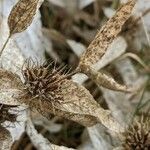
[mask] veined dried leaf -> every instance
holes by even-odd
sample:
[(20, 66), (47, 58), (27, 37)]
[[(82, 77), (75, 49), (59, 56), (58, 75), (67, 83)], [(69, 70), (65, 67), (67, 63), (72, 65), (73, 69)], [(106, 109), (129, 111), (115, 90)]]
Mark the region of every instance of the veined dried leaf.
[(135, 0), (129, 0), (126, 4), (122, 5), (120, 9), (118, 9), (118, 10), (114, 16), (107, 22), (97, 34), (95, 37), (95, 38), (91, 43), (84, 54), (82, 55), (79, 66), (81, 67), (81, 69), (85, 67), (86, 66), (90, 66), (96, 63), (105, 53), (108, 47), (112, 42), (121, 30), (122, 27), (126, 20), (130, 17), (131, 13), (132, 10), (135, 4)]
[[(115, 39), (112, 43), (108, 48), (108, 49), (103, 57), (98, 62), (93, 65), (92, 64), (92, 68), (93, 68), (97, 71), (103, 68), (110, 63), (116, 59), (124, 53), (125, 53), (127, 46), (127, 44), (123, 37), (120, 36), (116, 38)], [(88, 78), (88, 77), (82, 74), (74, 74), (76, 75), (72, 76), (73, 81), (74, 81), (81, 84), (87, 80)], [(82, 54), (80, 53), (84, 51), (80, 48), (76, 46), (77, 47), (80, 54)], [(76, 52), (77, 56), (81, 56), (77, 53)]]
[(59, 102), (55, 101), (51, 101), (39, 99), (35, 99), (29, 100), (31, 99), (28, 95), (28, 97), (21, 98), (22, 102), (24, 102), (27, 104), (29, 104), (30, 108), (34, 108), (40, 112), (43, 115), (49, 119), (48, 116), (50, 113), (54, 113), (55, 115), (65, 117), (65, 118), (73, 120), (84, 125), (89, 126), (93, 125), (97, 123), (97, 121), (101, 123), (108, 128), (116, 132), (120, 132), (120, 131), (122, 127), (113, 119), (108, 110), (104, 110), (93, 98), (89, 91), (84, 88), (84, 87), (79, 85), (75, 83), (70, 80), (66, 80), (61, 84), (60, 91), (58, 94), (59, 96), (61, 93), (62, 99), (63, 100)]
[(99, 72), (92, 68), (87, 68), (89, 69), (86, 69), (85, 73), (86, 71), (86, 73), (97, 85), (102, 86), (109, 89), (117, 91), (130, 92), (132, 91), (126, 87), (128, 86), (122, 85), (120, 84), (115, 81), (111, 76), (107, 76), (106, 74)]
[(25, 97), (21, 99), (21, 102), (23, 102), (28, 105), (29, 105), (32, 111), (36, 110), (35, 109), (43, 116), (49, 120), (51, 119), (51, 115), (52, 113), (57, 116), (65, 118), (79, 123), (80, 124), (82, 124), (84, 126), (92, 126), (96, 124), (97, 122), (97, 121), (96, 117), (89, 115), (82, 114), (69, 112), (60, 110), (58, 106), (58, 109), (53, 106), (51, 102), (39, 100), (40, 99), (35, 99), (29, 102), (30, 98), (29, 97)]
[(36, 12), (38, 3), (39, 0), (19, 0), (19, 2), (15, 5), (11, 11), (8, 19), (8, 23), (10, 31), (10, 35), (14, 34), (15, 33), (19, 33), (27, 29), (27, 28), (31, 23)]
[[(24, 103), (30, 106), (30, 108), (35, 109), (40, 112), (43, 116), (48, 117), (50, 113), (54, 113), (56, 115), (64, 117), (75, 121), (85, 125), (89, 126), (93, 125), (97, 123), (97, 121), (102, 123), (105, 126), (111, 130), (115, 131), (116, 132), (120, 132), (121, 128), (119, 124), (111, 116), (109, 111), (103, 109), (93, 98), (89, 91), (87, 90), (82, 86), (75, 83), (70, 80), (65, 80), (61, 83), (60, 88), (59, 92), (58, 90), (58, 96), (56, 92), (55, 98), (56, 97), (61, 95), (61, 99), (57, 101), (57, 100), (52, 101), (50, 100), (46, 100), (38, 98), (33, 98), (24, 88), (20, 79), (16, 76), (10, 73), (3, 70), (1, 70), (1, 75), (2, 81), (0, 82), (1, 84), (2, 90), (7, 91), (6, 86), (8, 83), (8, 88), (11, 90), (13, 83), (17, 90), (21, 91), (20, 93), (12, 92), (15, 96), (14, 98), (18, 100), (19, 102)], [(5, 85), (4, 79), (8, 78), (9, 82)], [(7, 76), (5, 78), (4, 75), (5, 71)], [(11, 77), (14, 80), (10, 80)]]
[(20, 94), (20, 89), (22, 86), (20, 78), (16, 75), (8, 71), (1, 69), (0, 70), (0, 102), (1, 104), (12, 105), (19, 105), (18, 101), (15, 98), (16, 95)]
[[(2, 63), (3, 67), (8, 70), (18, 74), (21, 75), (21, 68), (25, 60), (23, 60), (29, 57), (36, 58), (40, 61), (45, 59), (45, 54), (44, 56), (45, 49), (47, 49), (43, 43), (43, 39), (42, 30), (41, 32), (42, 27), (41, 23), (40, 14), (38, 10), (37, 11), (37, 12), (33, 20), (33, 21), (28, 29), (22, 33), (17, 35), (15, 35), (15, 38), (11, 38), (5, 49), (0, 59), (0, 63)], [(9, 34), (9, 28), (7, 24), (7, 17), (11, 11), (12, 5), (14, 6), (16, 2), (14, 0), (11, 0), (7, 1), (0, 1), (0, 16), (2, 16), (0, 31), (0, 40), (1, 46), (0, 44), (0, 48), (1, 50)], [(38, 5), (43, 1), (39, 0)], [(19, 61), (16, 61), (16, 57), (17, 59)]]
[(67, 81), (62, 84), (62, 94), (64, 97), (64, 103), (61, 103), (61, 106), (59, 106), (61, 110), (66, 110), (69, 112), (81, 114), (85, 114), (93, 116), (97, 118), (99, 122), (103, 124), (106, 127), (111, 130), (116, 132), (120, 132), (124, 128), (120, 126), (111, 115), (110, 112), (111, 111), (105, 110), (94, 100), (92, 96), (89, 92), (89, 91), (84, 88), (84, 87), (73, 82), (69, 80), (65, 80)]

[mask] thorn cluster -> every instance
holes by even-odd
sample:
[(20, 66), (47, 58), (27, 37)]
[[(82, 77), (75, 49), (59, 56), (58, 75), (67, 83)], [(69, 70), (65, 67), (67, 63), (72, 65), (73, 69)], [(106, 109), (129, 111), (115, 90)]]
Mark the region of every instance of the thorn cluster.
[(123, 145), (124, 149), (127, 150), (149, 150), (150, 148), (150, 120), (148, 118), (145, 120), (143, 120), (143, 117), (140, 122), (134, 122), (134, 124), (128, 128), (128, 130), (124, 133), (124, 137), (125, 139)]
[(25, 88), (31, 96), (33, 98), (38, 98), (46, 100), (51, 101), (61, 100), (62, 98), (59, 91), (60, 91), (60, 86), (63, 81), (65, 78), (65, 76), (64, 71), (65, 67), (59, 67), (57, 68), (55, 67), (54, 66), (52, 70), (53, 63), (50, 63), (48, 66), (45, 62), (41, 65), (32, 61), (28, 60), (27, 63), (27, 67), (26, 65), (25, 69), (22, 69), (22, 73), (25, 81), (24, 86), (25, 84)]

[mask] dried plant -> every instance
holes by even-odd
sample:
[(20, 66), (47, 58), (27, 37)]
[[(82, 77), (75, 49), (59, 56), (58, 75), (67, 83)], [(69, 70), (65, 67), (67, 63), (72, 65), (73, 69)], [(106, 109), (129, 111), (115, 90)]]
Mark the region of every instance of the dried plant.
[(53, 101), (59, 101), (62, 99), (61, 95), (58, 94), (60, 90), (59, 88), (63, 80), (68, 77), (68, 76), (64, 74), (64, 67), (58, 67), (60, 68), (51, 67), (54, 69), (50, 69), (51, 66), (53, 66), (53, 62), (48, 65), (46, 65), (46, 63), (41, 64), (43, 65), (34, 64), (37, 63), (32, 60), (28, 59), (26, 64), (27, 66), (26, 68), (22, 70), (22, 74), (24, 78), (25, 82), (25, 84), (24, 82), (26, 88), (29, 93), (34, 98), (40, 98), (44, 100)]
[(141, 120), (137, 121), (134, 121), (132, 125), (130, 125), (124, 134), (124, 141), (123, 146), (125, 150), (146, 150), (150, 149), (150, 122), (149, 118), (144, 119), (142, 116)]
[(127, 87), (119, 84), (112, 79), (112, 78), (107, 76), (107, 75), (97, 72), (94, 68), (95, 63), (97, 63), (100, 58), (105, 54), (107, 49), (111, 43), (112, 43), (115, 38), (120, 32), (122, 27), (126, 21), (130, 16), (133, 8), (135, 4), (135, 0), (129, 0), (126, 4), (122, 5), (117, 11), (115, 15), (105, 24), (97, 34), (94, 39), (90, 44), (86, 51), (85, 52), (81, 57), (79, 65), (79, 70), (84, 73), (86, 74), (95, 81), (98, 85), (106, 87), (106, 88), (118, 91), (123, 91), (127, 92), (131, 91), (131, 89), (127, 89)]
[[(94, 79), (99, 80), (104, 79), (102, 86), (106, 85), (106, 87), (117, 90), (126, 91), (125, 87), (121, 87), (112, 80), (105, 75), (95, 74), (91, 71), (89, 67), (100, 59), (105, 52), (107, 48), (116, 36), (120, 31), (123, 24), (128, 19), (130, 15), (135, 2), (130, 0), (129, 2), (125, 4), (119, 9), (114, 17), (108, 21), (104, 27), (102, 28), (81, 58), (79, 66), (73, 73), (68, 76), (61, 74), (62, 70), (61, 68), (49, 70), (48, 66), (31, 64), (28, 60), (27, 67), (22, 70), (23, 76), (25, 81), (23, 84), (19, 77), (15, 77), (13, 83), (15, 80), (19, 83), (12, 88), (17, 87), (21, 94), (15, 97), (18, 101), (22, 102), (30, 106), (31, 109), (35, 109), (37, 110), (46, 117), (49, 118), (49, 113), (53, 113), (59, 116), (63, 116), (88, 126), (96, 122), (100, 122), (110, 129), (116, 132), (121, 131), (122, 127), (114, 120), (109, 111), (102, 109), (100, 105), (96, 103), (91, 94), (84, 87), (66, 79), (75, 73), (80, 71), (86, 73)], [(32, 20), (36, 9), (35, 8), (38, 1), (32, 1), (32, 5), (28, 6), (29, 4), (28, 2), (21, 0), (14, 7), (9, 17), (8, 23), (10, 27), (10, 35), (25, 30)], [(12, 75), (6, 77), (10, 82), (10, 86), (12, 86), (10, 79)], [(25, 12), (28, 10), (25, 8), (30, 8), (32, 12)], [(21, 15), (17, 11), (22, 11), (22, 8), (24, 13)], [(16, 22), (15, 17), (20, 19), (18, 20), (22, 22)], [(29, 19), (26, 20), (27, 15), (29, 15)], [(4, 79), (4, 76), (2, 75), (1, 81)], [(6, 71), (1, 71), (1, 75), (2, 74)], [(7, 74), (11, 74), (11, 72), (7, 72)]]
[(0, 55), (1, 56), (6, 46), (9, 41), (9, 40), (13, 34), (22, 32), (23, 31), (27, 29), (27, 28), (31, 23), (36, 12), (37, 8), (37, 7), (39, 0), (19, 0), (19, 2), (15, 5), (10, 13), (8, 20), (9, 31), (10, 29), (9, 35), (6, 41), (1, 50)]
[(126, 4), (122, 5), (117, 11), (115, 15), (105, 24), (97, 34), (95, 37), (95, 38), (91, 43), (84, 54), (81, 57), (80, 61), (80, 65), (79, 65), (82, 70), (82, 67), (85, 73), (85, 66), (89, 66), (90, 67), (98, 61), (105, 53), (108, 47), (112, 42), (115, 38), (120, 32), (123, 25), (130, 16), (133, 8), (135, 4), (135, 0), (129, 0)]
[[(77, 73), (84, 73), (94, 81), (100, 86), (113, 90), (126, 92), (130, 92), (132, 91), (125, 86), (118, 83), (111, 77), (107, 76), (107, 75), (97, 71), (94, 66), (98, 61), (105, 54), (107, 49), (116, 37), (120, 32), (122, 27), (126, 21), (130, 16), (133, 8), (135, 4), (135, 0), (129, 0), (126, 4), (122, 5), (117, 11), (115, 15), (107, 22), (97, 34), (85, 52), (81, 57), (78, 67), (71, 73), (65, 73), (64, 66), (56, 67), (54, 63), (43, 63), (41, 64), (28, 58), (22, 68), (22, 76), (18, 76), (10, 71), (6, 71), (5, 69), (0, 69), (0, 103), (1, 101), (0, 110), (0, 124), (7, 120), (8, 121), (15, 122), (17, 117), (9, 112), (10, 108), (14, 107), (19, 104), (22, 105), (26, 104), (32, 111), (36, 110), (46, 118), (49, 120), (51, 119), (51, 114), (71, 120), (75, 121), (85, 126), (89, 127), (100, 123), (110, 130), (114, 133), (119, 133), (123, 132), (125, 128), (119, 123), (115, 120), (110, 111), (102, 108), (100, 104), (96, 102), (92, 95), (90, 93), (85, 87), (74, 82), (71, 79), (72, 76)], [(8, 23), (10, 31), (8, 38), (1, 51), (0, 56), (1, 56), (4, 49), (5, 49), (6, 45), (13, 34), (22, 32), (30, 25), (36, 12), (39, 0), (20, 0), (13, 8), (10, 14), (8, 19)], [(125, 141), (123, 145), (126, 149), (141, 148), (150, 148), (149, 137), (150, 133), (149, 126), (149, 121), (138, 123), (129, 128), (125, 133)], [(24, 81), (20, 79), (23, 77)]]
[(10, 31), (10, 35), (17, 33), (19, 33), (27, 29), (27, 28), (31, 23), (36, 12), (36, 8), (39, 0), (20, 0), (13, 8), (10, 13), (8, 20), (8, 24)]

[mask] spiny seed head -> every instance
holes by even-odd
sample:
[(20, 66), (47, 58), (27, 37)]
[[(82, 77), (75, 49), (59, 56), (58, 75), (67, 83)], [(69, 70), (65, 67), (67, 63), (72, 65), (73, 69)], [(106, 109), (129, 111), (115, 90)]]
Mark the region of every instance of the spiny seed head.
[(50, 65), (46, 65), (45, 63), (41, 65), (39, 65), (36, 63), (32, 61), (28, 60), (27, 62), (27, 66), (26, 68), (22, 70), (22, 72), (25, 82), (24, 84), (26, 89), (30, 95), (34, 98), (34, 97), (41, 98), (47, 100), (56, 100), (58, 97), (60, 100), (59, 89), (61, 83), (62, 83), (65, 76), (63, 73), (64, 71), (64, 67), (61, 67), (57, 68), (53, 67), (53, 69), (50, 69), (50, 66), (54, 65), (53, 64), (52, 62)]
[(150, 118), (148, 118), (145, 120), (144, 121), (142, 117), (141, 121), (135, 122), (134, 122), (132, 126), (129, 126), (127, 130), (124, 134), (124, 141), (123, 146), (125, 150), (149, 150), (150, 148)]
[(17, 115), (16, 114), (12, 114), (11, 112), (8, 111), (14, 106), (11, 106), (0, 104), (0, 124), (6, 121), (15, 122), (16, 120)]

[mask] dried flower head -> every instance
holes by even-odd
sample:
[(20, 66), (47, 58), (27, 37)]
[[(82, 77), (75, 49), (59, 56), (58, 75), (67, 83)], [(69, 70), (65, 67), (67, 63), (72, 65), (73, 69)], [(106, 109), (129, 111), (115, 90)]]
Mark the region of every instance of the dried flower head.
[(14, 107), (15, 107), (17, 106), (12, 106), (0, 104), (0, 124), (6, 121), (15, 122), (16, 120), (17, 115), (10, 112), (9, 110)]
[(66, 67), (59, 67), (57, 68), (52, 66), (55, 64), (51, 63), (48, 66), (45, 62), (41, 65), (40, 65), (36, 62), (30, 59), (28, 59), (25, 64), (28, 65), (24, 68), (26, 69), (22, 69), (22, 72), (25, 82), (24, 81), (25, 88), (28, 92), (29, 95), (33, 98), (38, 98), (51, 101), (54, 101), (62, 99), (61, 95), (58, 93), (60, 93), (59, 90), (60, 85), (66, 77), (66, 76), (64, 73), (64, 68)]
[(134, 122), (132, 126), (129, 126), (127, 130), (124, 134), (124, 138), (125, 138), (123, 145), (124, 149), (127, 150), (149, 150), (150, 148), (150, 122), (149, 118), (143, 119), (143, 116), (140, 121), (138, 121)]

